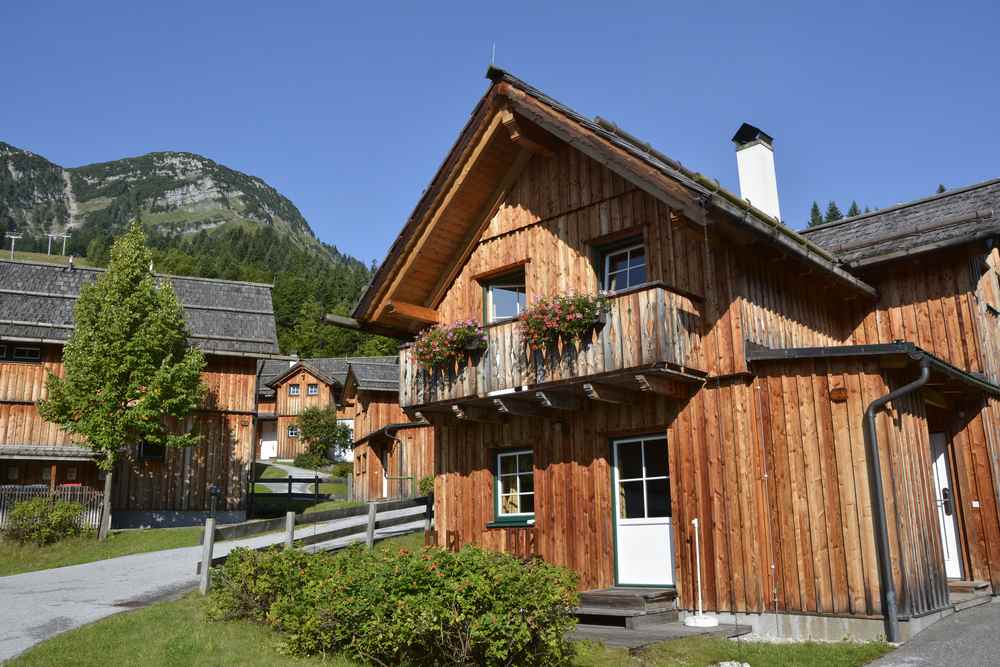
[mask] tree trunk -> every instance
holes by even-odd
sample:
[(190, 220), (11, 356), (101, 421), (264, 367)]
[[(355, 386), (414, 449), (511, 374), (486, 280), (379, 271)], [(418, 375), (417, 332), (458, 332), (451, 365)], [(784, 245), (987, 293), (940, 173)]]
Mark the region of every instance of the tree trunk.
[(98, 541), (105, 541), (110, 531), (111, 523), (111, 500), (113, 471), (107, 471), (105, 481), (103, 503), (100, 526), (98, 536)]

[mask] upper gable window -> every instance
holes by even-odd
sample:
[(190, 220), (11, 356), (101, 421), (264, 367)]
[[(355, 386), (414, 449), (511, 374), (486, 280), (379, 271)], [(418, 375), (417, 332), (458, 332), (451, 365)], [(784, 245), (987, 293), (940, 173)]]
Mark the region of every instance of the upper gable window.
[(493, 323), (514, 319), (519, 316), (526, 306), (525, 272), (522, 270), (493, 279), (484, 284), (485, 295), (485, 309), (488, 322)]
[(643, 284), (647, 281), (646, 258), (644, 246), (640, 243), (621, 248), (605, 251), (603, 261), (603, 289), (613, 292), (627, 289)]
[(290, 384), (288, 387), (288, 396), (300, 396), (300, 384)]
[(311, 396), (315, 396), (319, 394), (318, 384), (313, 384), (311, 383), (307, 385), (307, 395)]

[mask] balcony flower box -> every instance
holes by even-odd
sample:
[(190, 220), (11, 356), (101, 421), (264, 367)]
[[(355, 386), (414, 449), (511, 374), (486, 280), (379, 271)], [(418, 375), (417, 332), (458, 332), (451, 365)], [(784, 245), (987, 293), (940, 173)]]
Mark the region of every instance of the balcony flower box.
[(581, 294), (568, 294), (544, 297), (530, 305), (519, 317), (519, 326), (523, 339), (531, 350), (541, 350), (557, 345), (561, 339), (565, 344), (582, 340), (590, 335), (593, 330), (605, 323), (609, 304), (607, 297), (602, 294), (589, 295)]
[(433, 326), (421, 332), (412, 345), (414, 359), (428, 371), (452, 366), (470, 354), (474, 354), (486, 349), (487, 339), (481, 324), (472, 320), (465, 320), (446, 325)]

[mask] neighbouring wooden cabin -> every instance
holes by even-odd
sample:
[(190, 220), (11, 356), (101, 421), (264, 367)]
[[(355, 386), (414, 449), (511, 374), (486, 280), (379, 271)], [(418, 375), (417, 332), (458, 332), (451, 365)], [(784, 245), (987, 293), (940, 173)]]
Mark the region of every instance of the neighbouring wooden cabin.
[[(270, 285), (185, 277), (159, 276), (171, 283), (184, 309), (191, 343), (204, 351), (208, 365), (202, 375), (209, 390), (202, 406), (177, 427), (201, 433), (202, 445), (182, 450), (129, 446), (115, 472), (112, 504), (114, 525), (164, 525), (202, 514), (209, 506), (208, 488), (215, 483), (222, 491), (221, 515), (239, 518), (245, 510), (244, 499), (247, 469), (254, 457), (256, 400), (255, 383), (257, 359), (278, 355)], [(35, 403), (46, 397), (46, 372), (62, 373), (61, 351), (73, 328), (73, 309), (83, 283), (94, 280), (101, 270), (15, 261), (0, 261), (0, 478), (3, 484), (84, 484), (103, 491), (103, 473), (99, 472), (89, 449), (40, 417)]]
[(345, 383), (344, 392), (345, 402), (352, 414), (354, 427), (354, 492), (357, 499), (364, 500), (418, 496), (418, 483), (422, 478), (434, 475), (434, 429), (428, 422), (408, 417), (399, 405), (400, 370), (398, 357), (381, 357), (368, 360), (352, 360)]
[[(835, 638), (897, 632), (887, 591), (893, 587), (904, 638), (951, 610), (956, 588), (1000, 590), (998, 299), (999, 180), (797, 233), (778, 221), (777, 196), (749, 177), (744, 196), (770, 209), (766, 213), (608, 122), (584, 117), (507, 73), (490, 68), (491, 84), (353, 312), (359, 327), (407, 338), (429, 325), (484, 319), (489, 348), (447, 371), (422, 368), (405, 345), (401, 352), (400, 408), (435, 425), (435, 529), (441, 546), (473, 545), (533, 556), (577, 570), (582, 590), (635, 586), (673, 590), (682, 611), (696, 605), (693, 519), (700, 520), (702, 592), (707, 609), (765, 632)], [(609, 311), (590, 337), (543, 351), (528, 350), (516, 321), (521, 309), (543, 295), (608, 292)], [(764, 169), (773, 186), (772, 137), (746, 125), (734, 137), (741, 172)], [(864, 414), (872, 406), (874, 431), (867, 435)], [(905, 392), (882, 406), (888, 392)]]
[[(344, 389), (350, 365), (355, 362), (369, 362), (373, 359), (385, 359), (378, 357), (336, 357), (293, 360), (281, 366), (268, 362), (261, 365), (258, 380), (258, 394), (268, 402), (263, 404), (271, 411), (269, 420), (274, 426), (266, 426), (261, 430), (259, 444), (259, 458), (265, 460), (273, 459), (290, 460), (307, 451), (307, 446), (300, 436), (298, 418), (302, 411), (311, 407), (319, 408), (336, 407), (338, 422), (354, 430), (354, 408), (344, 398)], [(346, 460), (351, 460), (352, 452), (345, 452)], [(392, 357), (391, 362), (398, 365), (398, 359)]]

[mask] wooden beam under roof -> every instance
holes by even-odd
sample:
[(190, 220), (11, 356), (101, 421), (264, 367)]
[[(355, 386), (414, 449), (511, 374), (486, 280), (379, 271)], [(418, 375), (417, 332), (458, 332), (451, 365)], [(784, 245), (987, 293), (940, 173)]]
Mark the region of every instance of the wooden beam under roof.
[(500, 413), (517, 416), (536, 417), (551, 417), (552, 415), (549, 410), (536, 403), (530, 402), (523, 399), (516, 399), (507, 397), (493, 399), (494, 404)]
[(585, 394), (589, 399), (593, 400), (619, 404), (627, 404), (636, 402), (639, 393), (620, 387), (606, 384), (592, 383), (584, 383), (582, 387)]
[(635, 378), (639, 385), (640, 391), (654, 393), (673, 398), (684, 398), (687, 394), (683, 385), (675, 380), (658, 374), (654, 371), (649, 373), (636, 374)]
[(437, 311), (423, 306), (408, 303), (396, 300), (387, 300), (385, 307), (385, 312), (390, 313), (400, 318), (411, 320), (423, 323), (432, 324), (438, 323), (439, 319)]
[(456, 404), (451, 406), (454, 414), (458, 419), (472, 422), (493, 423), (502, 423), (502, 419), (495, 411), (476, 406), (464, 406)]
[(537, 391), (535, 394), (542, 406), (557, 410), (563, 410), (578, 411), (582, 409), (583, 402), (578, 397), (569, 395), (556, 393), (551, 391)]
[(508, 109), (504, 109), (501, 113), (501, 121), (508, 132), (510, 138), (514, 143), (546, 157), (552, 157), (557, 147), (553, 137), (526, 119), (516, 115)]

